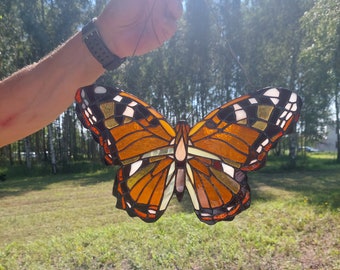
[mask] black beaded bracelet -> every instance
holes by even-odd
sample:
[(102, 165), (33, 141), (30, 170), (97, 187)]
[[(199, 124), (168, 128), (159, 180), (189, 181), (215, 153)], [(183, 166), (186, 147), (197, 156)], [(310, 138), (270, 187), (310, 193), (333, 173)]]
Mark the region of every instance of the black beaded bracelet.
[(113, 70), (117, 68), (124, 62), (126, 58), (121, 58), (111, 52), (108, 48), (103, 41), (99, 32), (95, 24), (96, 18), (94, 18), (87, 24), (82, 28), (82, 38), (88, 49), (94, 57), (105, 69), (109, 70)]

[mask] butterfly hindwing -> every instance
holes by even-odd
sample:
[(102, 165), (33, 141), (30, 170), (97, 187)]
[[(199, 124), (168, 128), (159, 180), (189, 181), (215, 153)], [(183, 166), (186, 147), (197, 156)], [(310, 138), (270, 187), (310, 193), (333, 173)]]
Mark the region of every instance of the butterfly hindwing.
[(228, 221), (233, 220), (236, 215), (250, 206), (250, 189), (247, 180), (247, 176), (244, 172), (237, 170), (222, 162), (217, 158), (209, 157), (209, 158), (197, 156), (194, 156), (188, 160), (186, 186), (192, 200), (196, 215), (202, 221), (208, 224), (212, 224), (223, 220)]
[(126, 210), (131, 217), (138, 216), (146, 222), (154, 222), (163, 214), (173, 194), (174, 190), (175, 181), (174, 177), (175, 167), (173, 160), (170, 158), (163, 156), (158, 161), (148, 159), (140, 160), (134, 163), (122, 167), (118, 170), (113, 190), (113, 194), (117, 197), (117, 208)]

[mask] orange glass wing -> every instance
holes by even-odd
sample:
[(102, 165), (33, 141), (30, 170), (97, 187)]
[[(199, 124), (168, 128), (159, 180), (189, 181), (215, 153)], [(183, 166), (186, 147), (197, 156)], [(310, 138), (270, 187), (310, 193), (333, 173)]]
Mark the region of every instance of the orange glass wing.
[(213, 111), (190, 130), (189, 135), (187, 171), (186, 186), (191, 197), (196, 214), (201, 221), (211, 224), (225, 220), (232, 220), (236, 215), (250, 206), (250, 189), (247, 182), (246, 172), (258, 169), (264, 165), (268, 152), (283, 135), (289, 133), (298, 119), (302, 103), (300, 98), (294, 93), (288, 90), (280, 88), (266, 88), (234, 100)]
[(162, 116), (149, 105), (132, 95), (115, 88), (107, 88), (100, 86), (92, 85), (79, 89), (76, 94), (77, 113), (84, 126), (89, 129), (94, 137), (100, 144), (103, 148), (105, 153), (105, 159), (108, 164), (129, 164), (142, 158), (144, 154), (168, 146), (175, 136), (175, 130), (166, 122)]
[(117, 199), (117, 208), (126, 210), (130, 216), (134, 217), (137, 216), (147, 222), (153, 222), (160, 218), (166, 209), (171, 198), (174, 192), (175, 182), (174, 175), (175, 169), (175, 165), (172, 158), (167, 157), (160, 158), (159, 160), (151, 159), (147, 158), (125, 166), (123, 166), (118, 170), (113, 190), (113, 194)]
[[(229, 221), (233, 220), (235, 216), (250, 206), (250, 189), (247, 180), (247, 175), (243, 172), (223, 163), (217, 159), (207, 158), (197, 156), (188, 160), (187, 171), (186, 186), (191, 198), (197, 216), (201, 221), (210, 225), (220, 221)], [(195, 153), (195, 151), (189, 150), (189, 153)]]
[(117, 199), (117, 207), (126, 210), (130, 216), (137, 216), (147, 222), (152, 222), (158, 219), (164, 212), (174, 192), (175, 180), (173, 176), (175, 171), (175, 166), (173, 161), (174, 147), (171, 143), (176, 135), (174, 129), (165, 121), (163, 117), (149, 105), (132, 95), (115, 88), (107, 88), (100, 86), (91, 85), (78, 90), (76, 94), (76, 108), (78, 117), (85, 127), (89, 129), (94, 137), (104, 149), (106, 164), (120, 164), (121, 166), (117, 173), (113, 190), (113, 194)]
[(213, 111), (206, 117), (192, 128), (189, 134), (190, 139), (195, 148), (211, 153), (219, 157), (226, 163), (234, 167), (244, 171), (250, 171), (258, 169), (264, 165), (268, 152), (283, 135), (288, 133), (294, 126), (298, 120), (302, 103), (301, 99), (294, 93), (286, 89), (280, 88), (266, 88), (241, 97), (223, 105), (219, 108)]
[(263, 167), (268, 152), (279, 139), (293, 128), (298, 119), (302, 103), (300, 98), (289, 90), (278, 88), (266, 88), (227, 103), (212, 112), (190, 130), (185, 123), (180, 124), (181, 130), (176, 132), (159, 113), (147, 104), (132, 95), (115, 88), (106, 88), (99, 86), (88, 86), (78, 90), (76, 96), (78, 117), (104, 149), (106, 163), (121, 165), (116, 177), (113, 193), (117, 198), (117, 207), (124, 209), (132, 216), (137, 216), (148, 222), (156, 221), (164, 212), (175, 190), (182, 194), (183, 181), (191, 197), (196, 214), (201, 221), (211, 224), (224, 220), (231, 220), (239, 213), (250, 206), (250, 191), (247, 181), (246, 172)]

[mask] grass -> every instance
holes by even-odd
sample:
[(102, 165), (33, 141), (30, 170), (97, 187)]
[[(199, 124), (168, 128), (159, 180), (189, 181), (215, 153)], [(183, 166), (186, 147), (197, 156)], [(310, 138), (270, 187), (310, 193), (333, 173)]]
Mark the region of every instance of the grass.
[(180, 204), (173, 200), (163, 217), (155, 223), (147, 224), (138, 219), (132, 219), (123, 211), (115, 209), (115, 200), (111, 195), (113, 172), (107, 169), (94, 172), (52, 176), (10, 177), (6, 182), (0, 182), (0, 269), (156, 269), (340, 269), (340, 189), (339, 185), (340, 167), (321, 155), (308, 156), (308, 164), (316, 163), (309, 168), (304, 167), (296, 171), (287, 171), (270, 162), (268, 168), (250, 175), (249, 180), (252, 190), (252, 206), (238, 216), (231, 222), (221, 222), (211, 227), (200, 222), (193, 213), (189, 197), (185, 195), (184, 202)]

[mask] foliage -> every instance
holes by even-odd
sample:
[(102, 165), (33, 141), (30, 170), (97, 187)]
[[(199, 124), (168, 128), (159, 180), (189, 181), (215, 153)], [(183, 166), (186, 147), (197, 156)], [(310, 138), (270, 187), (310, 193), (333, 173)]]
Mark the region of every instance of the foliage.
[[(340, 89), (340, 80), (339, 73), (336, 72), (335, 68), (337, 47), (340, 39), (340, 22), (339, 18), (340, 10), (340, 5), (339, 1), (333, 0), (320, 0), (308, 11), (301, 18), (302, 31), (304, 32), (303, 47), (300, 54), (300, 63), (302, 72), (300, 77), (301, 85), (301, 90), (305, 100), (303, 119), (305, 123), (305, 128), (304, 133), (307, 139), (319, 139), (320, 131), (320, 123), (327, 124), (327, 117), (330, 114), (329, 107), (331, 100), (336, 100)], [(312, 121), (312, 119), (319, 119), (319, 121)], [(336, 104), (337, 108), (340, 105)]]
[[(86, 19), (93, 9), (101, 10), (100, 5), (106, 4), (101, 1), (97, 1), (95, 5), (93, 1), (84, 1), (80, 0), (74, 1), (61, 0), (57, 1), (33, 0), (25, 1), (2, 1), (0, 5), (0, 34), (2, 38), (0, 40), (0, 77), (2, 78), (18, 69), (35, 61), (37, 61), (72, 35)], [(59, 162), (67, 163), (71, 158), (75, 160), (80, 158), (77, 151), (78, 147), (82, 147), (87, 158), (98, 157), (98, 152), (90, 150), (94, 143), (89, 141), (85, 144), (84, 137), (80, 137), (75, 115), (73, 108), (71, 107), (54, 122), (51, 137), (52, 143), (57, 149), (57, 158)], [(0, 162), (12, 165), (17, 161), (21, 165), (24, 161), (29, 169), (32, 161), (46, 166), (46, 162), (52, 160), (51, 153), (54, 152), (48, 142), (46, 127), (35, 134), (4, 148), (0, 149)], [(83, 142), (85, 145), (81, 146)]]
[[(297, 140), (296, 136), (291, 137), (289, 148), (293, 154), (289, 157), (294, 157), (295, 142), (312, 143), (325, 138), (325, 125), (339, 125), (338, 118), (335, 122), (329, 121), (331, 116), (330, 104), (335, 101), (338, 116), (340, 110), (339, 99), (339, 49), (340, 44), (339, 5), (338, 0), (305, 0), (301, 1), (285, 0), (259, 0), (255, 1), (227, 0), (186, 0), (184, 15), (178, 25), (179, 30), (172, 39), (161, 48), (141, 57), (131, 57), (125, 65), (115, 72), (107, 72), (99, 81), (103, 83), (117, 85), (150, 103), (173, 124), (184, 119), (191, 124), (195, 123), (211, 110), (243, 93), (270, 85), (286, 87), (296, 91), (301, 95), (304, 101), (303, 113), (297, 130), (301, 139)], [(43, 0), (13, 1), (5, 0), (0, 3), (0, 76), (4, 77), (21, 67), (39, 59), (74, 33), (90, 18), (98, 14), (105, 4), (107, 0), (87, 1), (47, 1)], [(72, 161), (89, 160), (99, 160), (101, 155), (100, 150), (87, 131), (81, 129), (71, 105), (48, 129), (44, 129), (26, 139), (0, 149), (0, 161), (4, 164), (32, 164), (53, 162), (52, 152), (58, 164), (57, 171)], [(31, 157), (25, 153), (32, 153)]]

